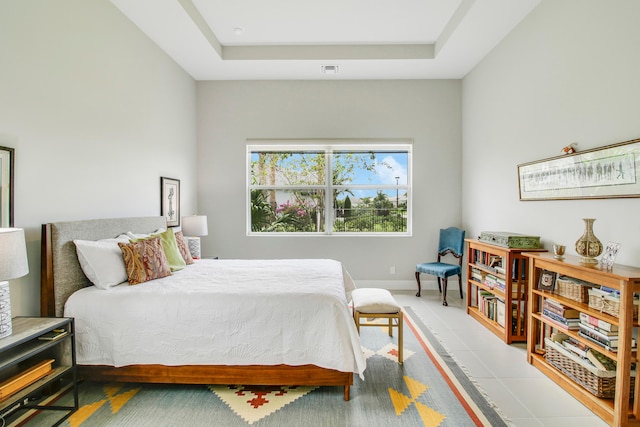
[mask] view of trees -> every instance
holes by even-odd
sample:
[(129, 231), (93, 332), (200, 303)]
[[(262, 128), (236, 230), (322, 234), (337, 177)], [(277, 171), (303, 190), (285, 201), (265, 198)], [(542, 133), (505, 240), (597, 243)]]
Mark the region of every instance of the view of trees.
[[(376, 190), (374, 197), (357, 197), (353, 190), (359, 186), (353, 183), (358, 173), (376, 174), (376, 169), (381, 166), (374, 152), (340, 152), (333, 155), (330, 167), (326, 167), (327, 157), (323, 151), (313, 152), (262, 152), (252, 153), (251, 170), (252, 187), (251, 192), (251, 232), (324, 232), (326, 227), (326, 214), (330, 215), (332, 232), (407, 232), (407, 212), (406, 191), (403, 190), (403, 201), (399, 202), (399, 190)], [(331, 173), (331, 196), (327, 197), (326, 173)], [(389, 191), (395, 191), (395, 199), (389, 196)], [(327, 203), (331, 207), (327, 213)]]

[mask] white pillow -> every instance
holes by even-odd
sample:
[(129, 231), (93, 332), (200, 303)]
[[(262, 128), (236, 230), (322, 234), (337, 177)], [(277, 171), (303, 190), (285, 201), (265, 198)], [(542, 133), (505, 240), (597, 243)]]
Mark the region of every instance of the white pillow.
[(167, 229), (161, 228), (151, 233), (134, 233), (129, 231), (126, 234), (129, 238), (134, 240), (137, 239), (143, 239), (151, 236), (157, 234), (164, 232)]
[(122, 252), (118, 245), (118, 242), (129, 242), (129, 238), (125, 235), (114, 239), (105, 239), (97, 241), (74, 240), (80, 265), (84, 273), (91, 282), (97, 287), (105, 290), (127, 281), (127, 275), (123, 258)]

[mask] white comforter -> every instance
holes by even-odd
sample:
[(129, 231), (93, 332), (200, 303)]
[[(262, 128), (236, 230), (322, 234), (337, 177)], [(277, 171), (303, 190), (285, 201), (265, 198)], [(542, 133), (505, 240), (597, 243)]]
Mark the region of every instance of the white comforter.
[(355, 286), (340, 262), (332, 260), (219, 260), (203, 259), (168, 277), (133, 286), (124, 283), (109, 290), (87, 287), (73, 294), (65, 304), (65, 316), (74, 317), (77, 336), (77, 360), (78, 364), (120, 366), (139, 364), (183, 365), (187, 364), (220, 365), (299, 365), (310, 364), (362, 375), (365, 365), (356, 328), (349, 309), (347, 296)]

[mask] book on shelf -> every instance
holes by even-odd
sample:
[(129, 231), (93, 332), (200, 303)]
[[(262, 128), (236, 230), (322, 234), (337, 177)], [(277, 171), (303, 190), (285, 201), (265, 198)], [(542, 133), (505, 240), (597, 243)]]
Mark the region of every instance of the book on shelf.
[(590, 349), (587, 353), (587, 359), (597, 368), (602, 370), (611, 371), (615, 371), (617, 366), (615, 361), (593, 349)]
[(579, 325), (579, 333), (580, 335), (590, 338), (593, 342), (594, 340), (598, 343), (606, 347), (613, 348), (618, 348), (618, 336), (608, 336), (601, 333), (597, 331), (588, 325), (581, 323)]
[(483, 283), (491, 289), (495, 287), (499, 287), (499, 283), (496, 276), (490, 274), (486, 274), (484, 278), (484, 282)]
[(547, 311), (549, 310), (543, 308), (542, 317), (550, 321), (557, 326), (564, 330), (579, 330), (580, 323), (578, 319), (568, 319), (561, 316), (553, 312)]
[(576, 340), (571, 338), (566, 338), (562, 343), (564, 347), (573, 353), (581, 357), (581, 358), (588, 359), (588, 354), (591, 349), (586, 345)]
[(480, 269), (473, 267), (471, 270), (471, 279), (477, 282), (482, 283), (484, 279), (484, 275)]
[[(614, 352), (618, 351), (619, 344), (618, 337), (607, 337), (607, 339), (597, 335), (595, 331), (582, 328), (578, 331), (578, 335), (603, 348), (610, 351)], [(637, 351), (637, 343), (635, 339), (632, 339), (631, 346), (633, 351)]]
[(618, 331), (609, 331), (605, 329), (602, 329), (592, 325), (593, 324), (582, 322), (584, 321), (580, 320), (580, 324), (587, 328), (588, 328), (599, 334), (606, 335), (604, 336), (611, 337), (617, 337), (619, 333)]
[(495, 270), (496, 266), (501, 268), (503, 264), (503, 259), (501, 256), (495, 255), (490, 255), (489, 258), (489, 267), (493, 268)]
[(37, 338), (40, 340), (47, 341), (51, 341), (59, 339), (67, 335), (68, 335), (68, 331), (63, 329), (58, 329), (51, 331), (42, 335)]
[(500, 326), (504, 327), (505, 325), (505, 302), (504, 300), (500, 298), (496, 298), (496, 319), (495, 319)]
[(616, 362), (613, 360), (583, 343), (571, 337), (568, 337), (560, 341), (565, 348), (574, 354), (590, 362), (595, 367), (601, 370), (612, 371), (616, 371)]
[(564, 305), (557, 301), (549, 298), (545, 298), (542, 307), (564, 318), (579, 319), (581, 313), (577, 310)]
[(601, 331), (618, 332), (618, 325), (612, 324), (596, 317), (590, 315), (586, 313), (580, 313), (580, 319), (582, 323), (594, 326), (596, 328)]

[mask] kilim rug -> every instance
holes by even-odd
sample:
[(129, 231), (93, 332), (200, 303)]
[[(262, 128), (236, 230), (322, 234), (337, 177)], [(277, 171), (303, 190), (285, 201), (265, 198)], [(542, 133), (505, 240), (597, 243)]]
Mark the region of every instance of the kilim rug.
[[(343, 401), (343, 387), (268, 387), (173, 385), (83, 382), (79, 386), (81, 408), (61, 425), (75, 427), (118, 426), (186, 426), (190, 427), (209, 426), (360, 426), (364, 427), (377, 426), (506, 426), (510, 425), (485, 397), (412, 310), (405, 306), (404, 351), (404, 365), (397, 364), (397, 342), (395, 329), (393, 338), (388, 336), (386, 327), (361, 327), (361, 344), (368, 361), (364, 381), (356, 375), (351, 390), (351, 401)], [(50, 426), (62, 415), (55, 411), (43, 411), (13, 425)], [(73, 397), (68, 393), (58, 398), (56, 404), (68, 404)]]

